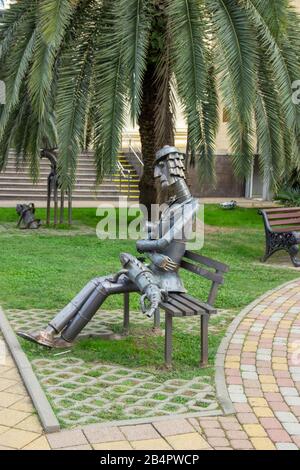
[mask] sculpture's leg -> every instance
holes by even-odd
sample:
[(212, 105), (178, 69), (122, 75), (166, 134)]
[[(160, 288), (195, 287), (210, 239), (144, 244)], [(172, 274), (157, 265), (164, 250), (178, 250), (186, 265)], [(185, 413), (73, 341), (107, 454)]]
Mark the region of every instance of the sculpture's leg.
[(69, 342), (73, 341), (77, 335), (91, 319), (109, 294), (123, 292), (133, 292), (137, 288), (123, 275), (118, 282), (114, 283), (110, 281), (112, 275), (100, 278), (96, 278), (89, 282), (75, 298), (60, 312), (56, 316), (49, 324), (47, 328), (39, 332), (30, 333), (19, 331), (18, 335), (28, 340), (50, 347), (55, 347), (57, 342), (55, 336), (60, 333), (65, 329), (63, 339)]
[(118, 282), (112, 282), (110, 277), (100, 278), (99, 283), (96, 288), (78, 312), (63, 331), (62, 336), (63, 340), (69, 342), (73, 342), (78, 335), (91, 320), (97, 311), (109, 295), (119, 293), (132, 292), (137, 290), (136, 286), (125, 276), (121, 277)]

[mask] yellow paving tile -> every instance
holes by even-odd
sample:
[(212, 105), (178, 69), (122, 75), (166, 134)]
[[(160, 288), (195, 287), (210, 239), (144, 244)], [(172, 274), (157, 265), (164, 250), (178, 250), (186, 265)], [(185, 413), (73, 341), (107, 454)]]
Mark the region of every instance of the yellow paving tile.
[(280, 323), (280, 327), (282, 327), (289, 328), (292, 324), (294, 322), (287, 320), (282, 320)]
[(132, 448), (129, 442), (127, 441), (118, 441), (114, 442), (97, 444), (92, 444), (93, 449), (98, 450), (132, 450)]
[(8, 388), (16, 384), (16, 382), (15, 381), (0, 377), (0, 391), (4, 391)]
[(27, 417), (27, 418), (16, 425), (16, 428), (24, 430), (29, 431), (40, 433), (44, 432), (43, 431), (42, 427), (38, 419), (35, 415), (34, 415)]
[(15, 367), (12, 367), (11, 369), (6, 372), (5, 372), (2, 374), (1, 375), (2, 378), (10, 379), (11, 380), (20, 381), (20, 376)]
[(19, 397), (19, 401), (10, 406), (10, 408), (15, 410), (22, 411), (29, 413), (34, 413), (34, 408), (30, 399), (25, 397), (20, 399), (20, 395)]
[(288, 369), (288, 365), (286, 364), (273, 364), (273, 369), (276, 370), (287, 371)]
[(11, 393), (1, 392), (0, 393), (0, 401), (1, 407), (6, 408), (10, 407), (12, 405), (18, 401), (20, 400), (20, 395)]
[(152, 440), (132, 441), (130, 443), (135, 450), (168, 450), (172, 449), (170, 445), (163, 439), (150, 439)]
[(166, 437), (166, 439), (172, 447), (176, 450), (199, 450), (211, 448), (210, 447), (207, 442), (197, 433), (190, 433), (186, 434), (179, 435)]
[(272, 339), (274, 336), (274, 334), (270, 333), (262, 333), (261, 336), (262, 339)]
[(287, 359), (283, 357), (273, 357), (272, 360), (273, 363), (276, 364), (285, 364), (287, 363)]
[(17, 429), (13, 428), (15, 429), (10, 429), (6, 432), (0, 435), (0, 445), (16, 448), (14, 449), (21, 449), (40, 436), (38, 434), (27, 431)]
[(240, 363), (238, 362), (225, 362), (225, 368), (232, 369), (239, 369), (240, 367)]
[(269, 438), (251, 438), (251, 441), (253, 445), (256, 450), (276, 450), (275, 446)]
[(244, 346), (243, 351), (244, 352), (256, 352), (257, 350), (258, 345), (257, 344), (254, 346), (250, 346), (252, 345), (246, 346)]
[(41, 436), (39, 437), (24, 447), (23, 450), (51, 450), (48, 442), (45, 436)]
[(273, 384), (261, 384), (262, 391), (265, 392), (278, 392), (279, 390), (277, 385)]
[(251, 437), (263, 437), (267, 436), (267, 435), (264, 429), (261, 425), (257, 424), (247, 424), (243, 425), (245, 432)]
[(226, 358), (226, 361), (229, 362), (240, 362), (241, 358), (240, 356), (229, 356), (229, 354)]
[(9, 430), (9, 427), (1, 425), (0, 426), (0, 434), (1, 434), (6, 431)]
[(28, 396), (27, 392), (25, 388), (21, 383), (18, 383), (14, 385), (5, 390), (5, 392), (9, 393), (13, 393), (17, 394), (21, 396)]
[(273, 375), (259, 375), (259, 379), (262, 384), (264, 383), (267, 384), (274, 384), (276, 383), (275, 379)]
[(263, 418), (274, 417), (274, 415), (272, 411), (269, 407), (254, 407), (253, 410), (256, 416), (260, 418)]
[(11, 409), (2, 409), (0, 412), (0, 424), (2, 425), (6, 425), (11, 427), (22, 421), (28, 417), (30, 415), (27, 413)]
[(254, 398), (249, 397), (248, 400), (251, 406), (256, 406), (261, 407), (267, 406), (267, 402), (264, 398), (260, 398), (252, 397)]

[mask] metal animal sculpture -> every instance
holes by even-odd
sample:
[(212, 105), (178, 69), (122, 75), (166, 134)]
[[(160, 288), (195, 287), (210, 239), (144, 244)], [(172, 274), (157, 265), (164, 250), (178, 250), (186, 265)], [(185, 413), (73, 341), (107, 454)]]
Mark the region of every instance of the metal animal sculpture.
[(142, 296), (141, 302), (142, 310), (151, 317), (162, 300), (169, 293), (182, 293), (186, 292), (178, 273), (181, 261), (186, 249), (186, 244), (198, 207), (196, 200), (192, 197), (185, 181), (184, 162), (184, 156), (174, 147), (166, 146), (156, 154), (155, 178), (159, 179), (161, 187), (168, 190), (169, 199), (158, 223), (148, 225), (148, 239), (140, 240), (136, 244), (138, 252), (145, 254), (149, 260), (149, 264), (144, 264), (132, 255), (126, 254), (121, 255), (122, 270), (116, 274), (93, 279), (82, 290), (49, 324), (46, 329), (38, 332), (29, 333), (19, 332), (19, 335), (27, 339), (49, 347), (63, 347), (70, 346), (83, 329), (91, 320), (108, 296), (121, 293), (140, 292)]
[(17, 204), (16, 209), (17, 214), (20, 216), (17, 224), (17, 228), (28, 229), (38, 229), (41, 225), (41, 220), (35, 218), (35, 204), (31, 203), (27, 205), (25, 204)]

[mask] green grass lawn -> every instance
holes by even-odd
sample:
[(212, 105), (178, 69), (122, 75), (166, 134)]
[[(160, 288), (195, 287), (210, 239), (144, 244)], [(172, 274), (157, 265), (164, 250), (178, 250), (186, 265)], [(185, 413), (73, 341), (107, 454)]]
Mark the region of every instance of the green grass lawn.
[[(209, 336), (209, 368), (199, 370), (199, 339), (198, 326), (192, 334), (187, 334), (175, 327), (174, 338), (173, 370), (163, 370), (164, 337), (151, 334), (151, 324), (144, 327), (133, 324), (129, 336), (121, 341), (110, 341), (90, 339), (77, 342), (70, 354), (85, 361), (88, 371), (90, 363), (99, 362), (137, 369), (154, 374), (157, 380), (162, 382), (174, 378), (190, 379), (201, 375), (210, 376), (213, 385), (214, 359), (221, 340), (231, 320), (241, 309), (266, 291), (300, 276), (296, 270), (262, 265), (259, 261), (264, 249), (264, 234), (262, 221), (256, 209), (239, 209), (226, 212), (213, 204), (205, 207), (205, 221), (208, 226), (202, 253), (229, 265), (231, 270), (225, 277), (225, 284), (220, 289), (216, 304), (219, 309), (230, 310), (229, 314), (211, 319), (211, 332)], [(0, 209), (0, 304), (6, 309), (39, 309), (59, 311), (93, 277), (115, 272), (120, 269), (119, 253), (125, 251), (136, 254), (134, 241), (100, 241), (93, 230), (99, 220), (94, 209), (74, 209), (74, 227), (71, 231), (61, 230), (18, 231), (12, 227), (16, 220), (14, 209)], [(182, 270), (182, 276), (189, 293), (200, 299), (206, 299), (210, 288), (209, 282)], [(31, 360), (42, 357), (58, 362), (55, 352), (21, 340), (23, 348)], [(122, 309), (122, 296), (111, 296), (104, 305), (105, 310)], [(135, 293), (131, 297), (131, 310), (139, 310), (139, 296)], [(37, 210), (37, 217), (45, 218), (44, 210)], [(118, 419), (118, 415), (104, 416), (103, 419)], [(120, 332), (120, 326), (112, 325), (113, 331)], [(97, 321), (101, 322), (101, 315), (97, 314)], [(48, 393), (51, 402), (53, 397)]]
[[(136, 254), (135, 243), (131, 241), (108, 241), (98, 240), (95, 234), (81, 235), (74, 233), (70, 236), (55, 236), (55, 231), (43, 233), (43, 228), (39, 231), (22, 233), (16, 230), (12, 233), (0, 229), (0, 303), (3, 307), (25, 309), (34, 308), (59, 309), (66, 303), (92, 278), (117, 271), (120, 267), (119, 252), (126, 251)], [(202, 253), (230, 265), (230, 271), (226, 276), (226, 284), (221, 288), (217, 301), (217, 307), (240, 309), (265, 291), (298, 276), (297, 271), (262, 266), (259, 261), (264, 249), (264, 235), (261, 218), (257, 214), (257, 209), (238, 209), (234, 211), (225, 211), (215, 206), (208, 205), (205, 212), (205, 221), (208, 225), (219, 227), (217, 231), (209, 230), (205, 237), (205, 244)], [(183, 278), (190, 293), (199, 298), (205, 298), (209, 287), (208, 282), (183, 271)], [(74, 209), (75, 226), (84, 226), (95, 227), (99, 219), (95, 214), (95, 209)], [(0, 224), (15, 220), (14, 209), (0, 209)], [(114, 296), (107, 301), (106, 308), (113, 309), (121, 307), (121, 296)], [(137, 297), (133, 296), (133, 308), (137, 308)]]

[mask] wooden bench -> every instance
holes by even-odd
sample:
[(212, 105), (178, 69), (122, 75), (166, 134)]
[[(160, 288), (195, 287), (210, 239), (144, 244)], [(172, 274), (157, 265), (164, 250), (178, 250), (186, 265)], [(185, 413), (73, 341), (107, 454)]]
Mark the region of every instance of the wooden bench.
[[(200, 336), (200, 367), (207, 367), (208, 359), (208, 327), (210, 316), (217, 312), (214, 306), (219, 286), (224, 283), (224, 273), (229, 272), (229, 267), (224, 264), (187, 250), (181, 263), (181, 268), (206, 279), (212, 282), (207, 302), (203, 302), (186, 293), (170, 293), (166, 302), (161, 303), (160, 308), (165, 311), (165, 363), (168, 368), (172, 363), (172, 343), (173, 317), (181, 317), (200, 316), (200, 322), (199, 328)], [(127, 332), (129, 328), (129, 293), (124, 293), (124, 328)], [(154, 321), (154, 326), (157, 328), (160, 324), (160, 312), (157, 310)]]
[(263, 209), (259, 210), (259, 214), (263, 217), (266, 236), (266, 251), (261, 262), (265, 262), (271, 255), (280, 250), (284, 250), (288, 252), (295, 267), (300, 267), (300, 261), (297, 256), (299, 250), (300, 234), (300, 208), (281, 208)]

